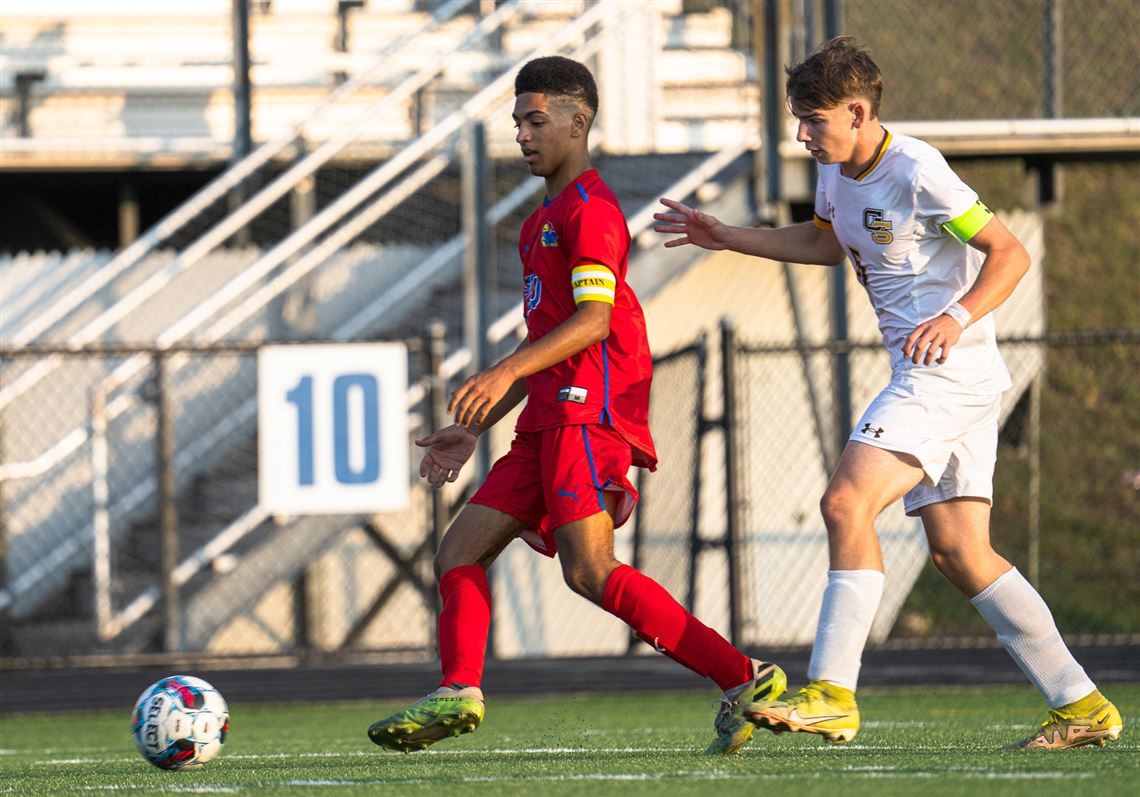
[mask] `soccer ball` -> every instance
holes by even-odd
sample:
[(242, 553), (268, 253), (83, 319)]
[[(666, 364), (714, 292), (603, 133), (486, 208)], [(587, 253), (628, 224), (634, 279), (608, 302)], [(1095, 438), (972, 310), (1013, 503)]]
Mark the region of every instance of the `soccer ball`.
[(220, 753), (229, 727), (227, 704), (218, 691), (203, 679), (185, 675), (175, 675), (160, 680), (143, 691), (134, 706), (132, 732), (137, 748), (146, 760), (157, 767), (169, 770), (198, 770)]

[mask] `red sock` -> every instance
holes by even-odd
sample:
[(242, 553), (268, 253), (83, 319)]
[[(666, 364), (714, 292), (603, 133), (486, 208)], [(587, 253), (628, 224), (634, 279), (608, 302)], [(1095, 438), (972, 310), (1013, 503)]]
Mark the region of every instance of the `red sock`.
[(454, 567), (440, 578), (439, 588), (442, 599), (442, 607), (438, 620), (438, 644), (443, 675), (441, 687), (457, 683), (469, 686), (480, 686), (483, 672), (487, 638), (491, 617), (491, 594), (485, 571), (478, 564)]
[(603, 608), (626, 622), (643, 641), (703, 677), (710, 677), (721, 689), (726, 691), (753, 678), (751, 660), (735, 648), (717, 632), (702, 623), (687, 611), (659, 584), (628, 565), (622, 565), (611, 573), (606, 583), (603, 598)]

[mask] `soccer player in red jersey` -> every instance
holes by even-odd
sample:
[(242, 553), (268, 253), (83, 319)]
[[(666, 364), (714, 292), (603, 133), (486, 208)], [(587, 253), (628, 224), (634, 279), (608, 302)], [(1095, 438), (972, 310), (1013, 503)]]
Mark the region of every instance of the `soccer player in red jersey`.
[(565, 581), (574, 591), (626, 622), (642, 640), (725, 690), (708, 754), (733, 754), (752, 737), (753, 726), (740, 714), (743, 704), (778, 698), (787, 683), (783, 672), (773, 664), (750, 659), (712, 629), (697, 620), (653, 580), (614, 558), (614, 529), (628, 518), (638, 497), (626, 474), (631, 465), (654, 469), (656, 456), (648, 425), (651, 359), (642, 309), (626, 279), (630, 241), (627, 224), (616, 198), (589, 163), (588, 134), (598, 108), (597, 89), (588, 68), (574, 61), (553, 55), (528, 62), (516, 76), (514, 117), (519, 147), (531, 173), (545, 179), (546, 199), (522, 226), (519, 243), (527, 337), (510, 356), (462, 383), (449, 402), (456, 423), (416, 442), (427, 449), (419, 474), (436, 487), (453, 480), (473, 452), (477, 437), (527, 397), (510, 451), (495, 463), (486, 479), (448, 529), (434, 560), (442, 600), (438, 640), (443, 674), (439, 688), (410, 707), (370, 726), (369, 737), (380, 746), (407, 752), (477, 728), (485, 715), (481, 683), (492, 606), (486, 570), (511, 540), (520, 537), (542, 554), (559, 557)]

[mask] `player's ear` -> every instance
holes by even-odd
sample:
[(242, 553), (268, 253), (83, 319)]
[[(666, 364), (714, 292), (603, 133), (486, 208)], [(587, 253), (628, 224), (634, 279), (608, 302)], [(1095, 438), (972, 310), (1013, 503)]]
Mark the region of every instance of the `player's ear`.
[(571, 136), (576, 137), (587, 134), (589, 127), (589, 117), (584, 111), (576, 111), (573, 115), (571, 122)]
[(865, 110), (863, 105), (861, 102), (857, 101), (851, 105), (853, 116), (852, 128), (857, 128), (861, 127), (865, 119)]

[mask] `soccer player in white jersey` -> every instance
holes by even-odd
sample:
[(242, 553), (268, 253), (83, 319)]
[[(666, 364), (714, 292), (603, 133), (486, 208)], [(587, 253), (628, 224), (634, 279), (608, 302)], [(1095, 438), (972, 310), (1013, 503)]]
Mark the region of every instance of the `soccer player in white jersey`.
[(992, 313), (1011, 293), (1030, 265), (1027, 251), (954, 172), (937, 150), (920, 140), (888, 132), (877, 118), (883, 79), (872, 58), (849, 37), (837, 37), (787, 72), (786, 93), (798, 126), (797, 137), (819, 164), (814, 221), (775, 229), (733, 227), (675, 200), (661, 199), (671, 211), (656, 214), (658, 232), (681, 235), (664, 246), (696, 245), (711, 250), (725, 249), (779, 261), (834, 266), (849, 258), (875, 309), (892, 368), (892, 378), (856, 424), (820, 504), (829, 539), (830, 568), (808, 672), (810, 683), (788, 699), (751, 704), (743, 713), (757, 725), (776, 731), (806, 731), (840, 744), (854, 738), (860, 725), (855, 693), (863, 648), (883, 591), (883, 561), (873, 522), (882, 510), (901, 497), (908, 514), (921, 516), (934, 565), (971, 601), (1048, 704), (1050, 714), (1037, 731), (1011, 748), (1068, 748), (1120, 738), (1121, 714), (1096, 688), (1063, 642), (1048, 606), (1025, 578), (990, 546), (989, 524), (1000, 402), (1011, 381), (996, 346)]

